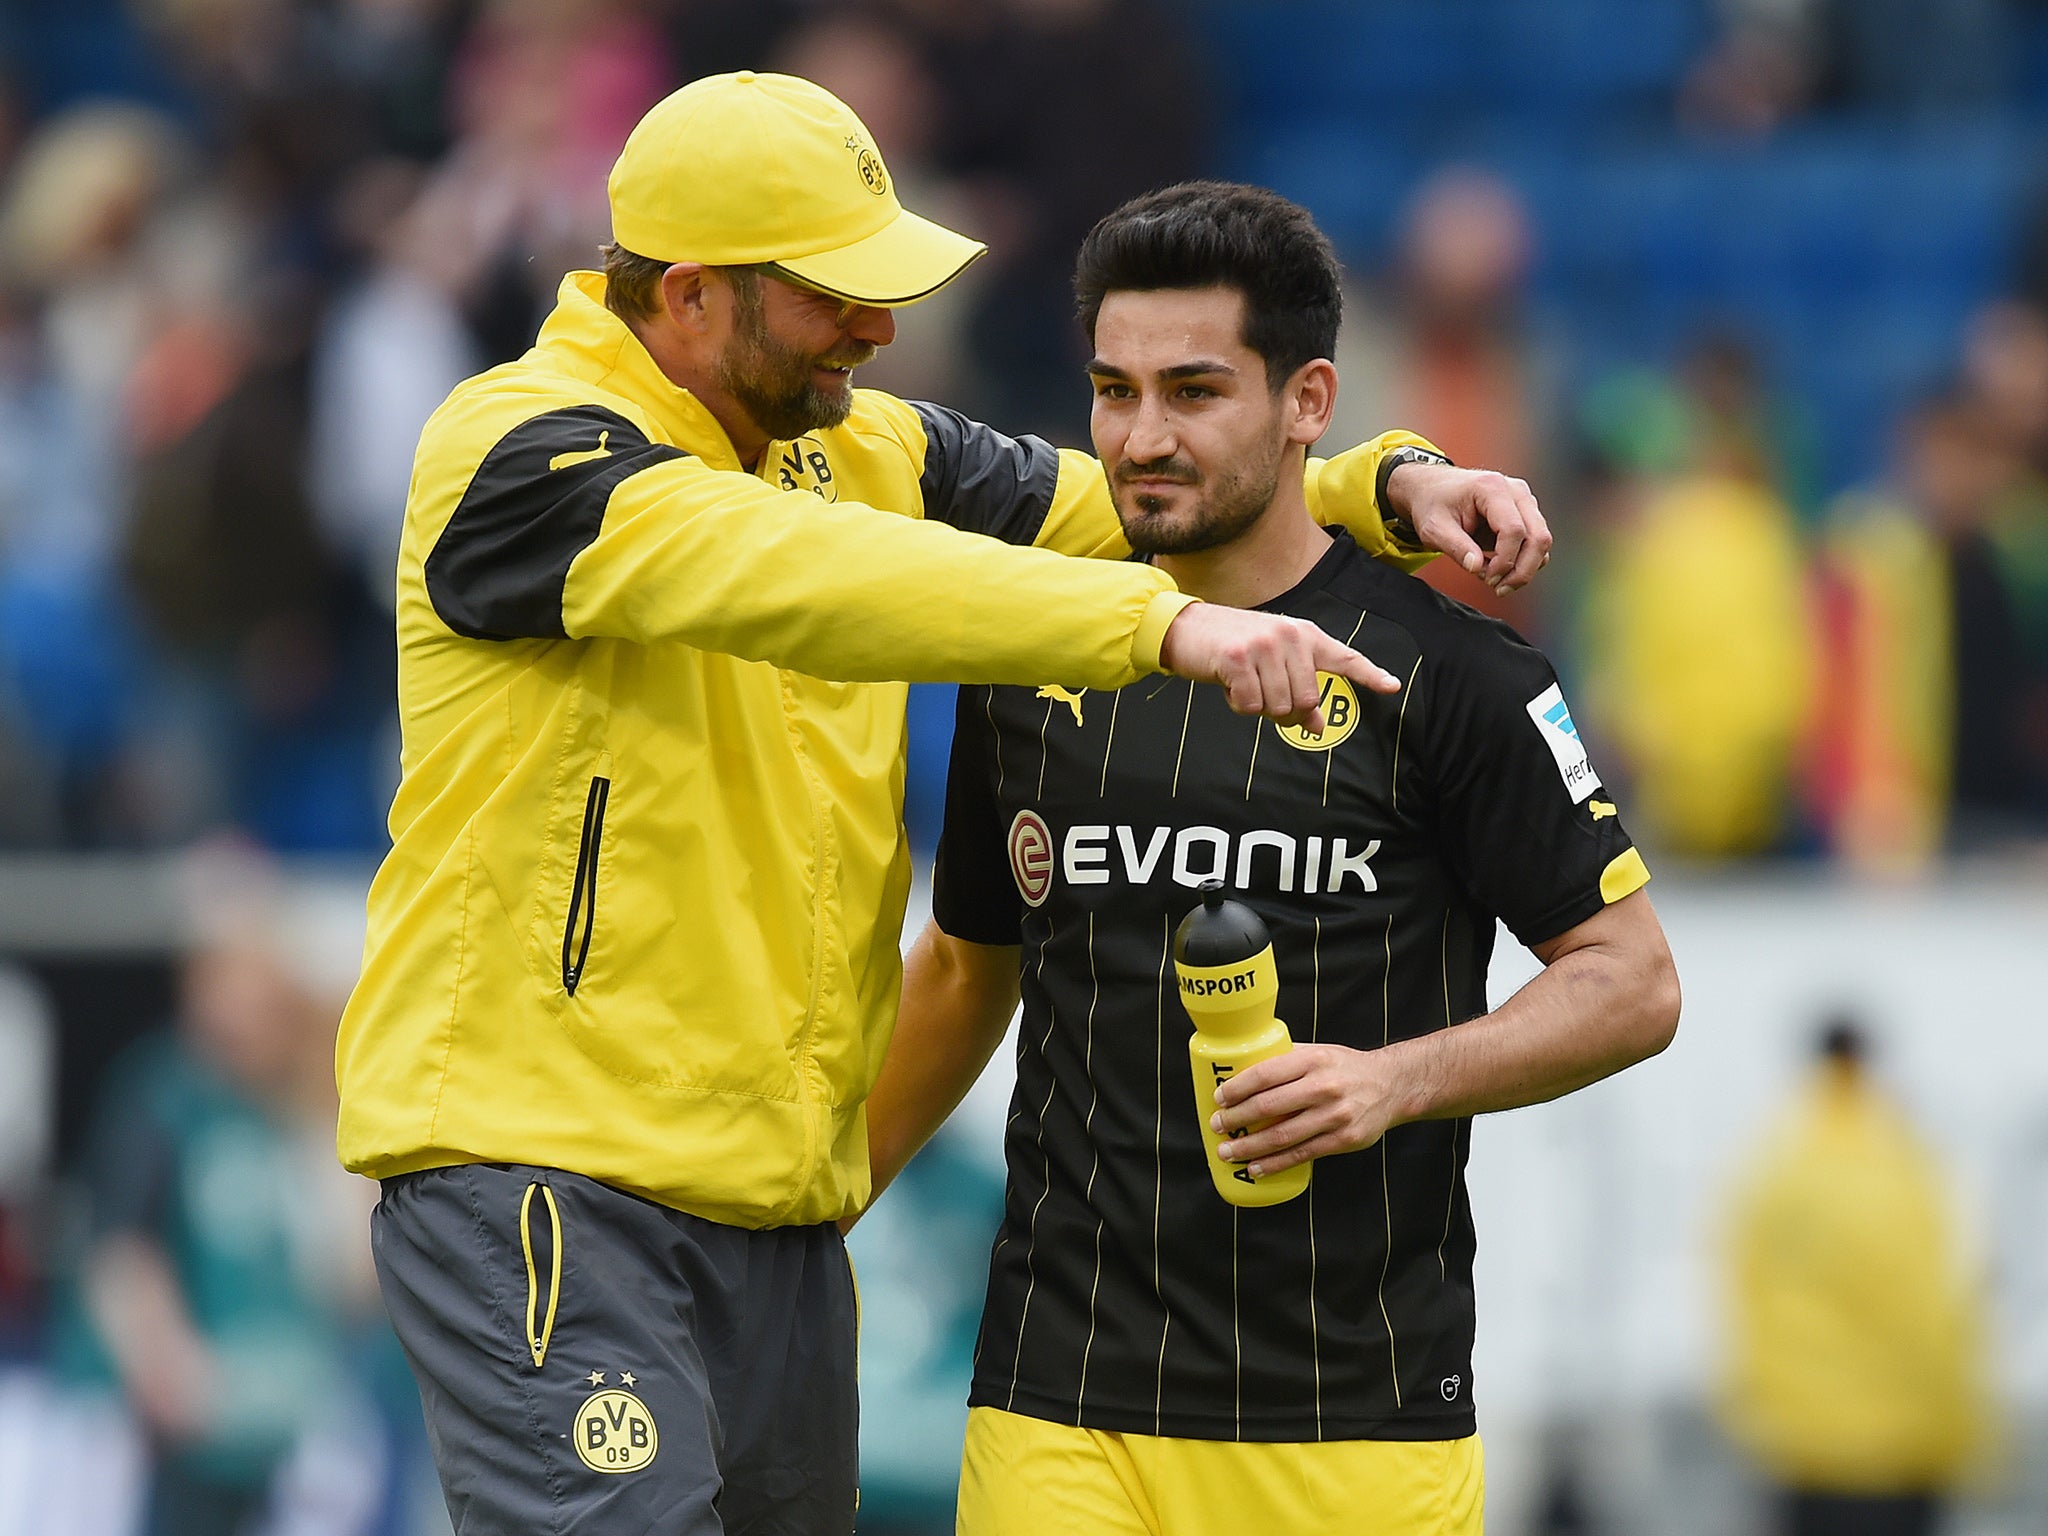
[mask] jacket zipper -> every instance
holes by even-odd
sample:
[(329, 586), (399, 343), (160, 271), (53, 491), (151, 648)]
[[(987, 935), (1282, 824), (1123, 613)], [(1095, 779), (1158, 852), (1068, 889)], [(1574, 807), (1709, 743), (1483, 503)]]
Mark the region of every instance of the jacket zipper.
[(562, 948), (562, 977), (565, 993), (574, 996), (587, 962), (594, 929), (600, 847), (610, 780), (598, 775), (590, 783)]

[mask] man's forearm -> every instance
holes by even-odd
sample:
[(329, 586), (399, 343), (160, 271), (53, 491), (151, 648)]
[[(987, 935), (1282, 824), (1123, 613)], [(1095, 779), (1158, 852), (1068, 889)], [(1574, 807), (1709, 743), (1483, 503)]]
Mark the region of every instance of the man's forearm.
[(963, 944), (928, 926), (906, 955), (903, 998), (889, 1050), (866, 1107), (872, 1192), (870, 1202), (880, 1194), (958, 1105), (1004, 1037), (1017, 1000), (1017, 949)]
[(212, 1414), (218, 1383), (214, 1358), (195, 1325), (168, 1257), (156, 1242), (132, 1233), (117, 1232), (101, 1240), (89, 1255), (84, 1274), (84, 1294), (88, 1310), (141, 1417), (154, 1433), (177, 1441), (202, 1434)]
[(1614, 1073), (1663, 1049), (1673, 1037), (1679, 1012), (1679, 986), (1667, 945), (1644, 894), (1637, 890), (1536, 951), (1546, 968), (1501, 1008), (1464, 1024), (1374, 1050), (1313, 1043), (1257, 1063), (1220, 1086), (1212, 1130), (1227, 1141), (1221, 1152), (1262, 1176), (1310, 1159), (1370, 1146), (1396, 1124), (1510, 1109), (1555, 1098)]
[(1397, 1088), (1393, 1123), (1461, 1117), (1516, 1108), (1555, 1099), (1618, 1072), (1664, 1049), (1676, 1030), (1678, 983), (1666, 956), (1661, 966), (1587, 948), (1564, 955), (1543, 970), (1497, 1010), (1461, 1025), (1384, 1048)]

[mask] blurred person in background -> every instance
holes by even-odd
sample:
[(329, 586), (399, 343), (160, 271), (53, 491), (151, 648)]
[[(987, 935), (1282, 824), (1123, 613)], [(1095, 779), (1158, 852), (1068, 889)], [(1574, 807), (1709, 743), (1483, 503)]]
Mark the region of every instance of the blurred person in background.
[(1811, 423), (1802, 401), (1769, 388), (1755, 343), (1740, 330), (1716, 326), (1703, 333), (1681, 361), (1676, 380), (1688, 421), (1690, 464), (1763, 486), (1784, 502), (1803, 527), (1819, 512), (1819, 470)]
[(1687, 372), (1682, 389), (1650, 381), (1595, 397), (1588, 406), (1592, 432), (1619, 478), (1588, 591), (1586, 656), (1593, 716), (1602, 740), (1615, 746), (1634, 786), (1646, 841), (1681, 856), (1737, 858), (1774, 850), (1789, 833), (1797, 752), (1806, 728), (1815, 674), (1805, 552), (1792, 509), (1773, 483), (1774, 457), (1755, 427), (1763, 417), (1728, 380), (1754, 375), (1719, 358), (1727, 344), (1710, 342)]
[(355, 170), (336, 198), (336, 235), (358, 268), (324, 309), (313, 344), (309, 402), (307, 484), (327, 543), (359, 572), (364, 587), (385, 609), (391, 607), (402, 512), (420, 429), (449, 389), (482, 366), (482, 356), (461, 306), (476, 277), (460, 224), (443, 189), (415, 162), (383, 157)]
[(244, 826), (276, 850), (303, 851), (374, 847), (382, 817), (372, 756), (389, 707), (390, 647), (383, 611), (354, 567), (337, 558), (313, 505), (308, 466), (314, 340), (304, 295), (288, 281), (230, 301), (224, 293), (170, 312), (137, 366), (130, 396), (136, 452), (134, 502), (121, 549), (130, 598), (152, 648), (158, 686), (172, 713), (187, 776), (182, 785), (158, 784), (159, 836), (187, 838), (221, 822)]
[(1950, 546), (1976, 528), (2013, 471), (1979, 412), (1968, 399), (1946, 395), (1923, 403), (1905, 417), (1896, 436), (1894, 476), (1886, 483), (1838, 497), (1823, 524), (1815, 578), (1820, 667), (1830, 686), (1816, 691), (1808, 788), (1814, 817), (1832, 852), (1860, 869), (1899, 872), (1921, 867), (1940, 850), (1947, 831), (1959, 686)]
[[(1337, 361), (1346, 384), (1332, 422), (1341, 437), (1381, 420), (1412, 421), (1457, 464), (1517, 464), (1541, 490), (1552, 468), (1542, 457), (1557, 435), (1543, 414), (1560, 396), (1553, 360), (1541, 354), (1530, 339), (1522, 304), (1534, 238), (1526, 210), (1513, 189), (1491, 173), (1454, 166), (1431, 177), (1409, 202), (1397, 240), (1398, 256), (1388, 300), (1349, 329)], [(1446, 594), (1531, 632), (1527, 604), (1513, 604), (1453, 562), (1432, 562), (1420, 575)]]
[[(2003, 97), (2012, 82), (2015, 6), (2008, 0), (1718, 0), (1720, 30), (1687, 74), (1678, 94), (1679, 121), (1712, 132), (1760, 139), (1814, 110), (1843, 109), (1880, 112), (1895, 120), (1951, 118)], [(1929, 49), (1927, 39), (1938, 36), (1941, 46)]]
[(126, 784), (138, 764), (136, 698), (143, 662), (124, 611), (117, 553), (126, 521), (133, 455), (127, 424), (129, 384), (169, 288), (195, 265), (173, 258), (192, 222), (179, 217), (185, 146), (167, 118), (141, 106), (91, 103), (48, 117), (26, 138), (6, 185), (0, 220), (0, 471), (0, 673), (27, 794), (10, 798), (13, 841), (89, 846), (131, 840), (152, 818)]
[(1954, 833), (1957, 845), (1967, 848), (2048, 838), (2048, 312), (2021, 302), (1988, 305), (1972, 322), (1964, 347), (1964, 389), (1982, 429), (1978, 440), (1984, 467), (1967, 471), (1966, 485), (1994, 476), (1997, 483), (1957, 509), (1959, 514), (1945, 530), (1955, 624)]
[(1775, 1487), (1779, 1536), (1928, 1536), (1938, 1525), (1942, 1504), (1986, 1451), (1991, 1425), (1982, 1297), (1964, 1259), (1942, 1169), (1870, 1070), (1868, 1037), (1851, 1016), (1826, 1025), (1811, 1078), (1739, 1178), (1732, 1193), (1725, 1258), (1728, 1352), (1722, 1402), (1726, 1426)]
[(623, 0), (487, 0), (464, 35), (451, 69), (447, 109), (455, 140), (451, 153), (437, 171), (437, 193), (455, 207), (478, 275), (469, 288), (467, 311), (487, 363), (515, 359), (530, 345), (551, 304), (559, 275), (586, 263), (590, 249), (608, 237), (603, 180), (636, 120), (675, 84), (667, 43), (648, 8)]
[(1895, 870), (1919, 866), (1945, 845), (1970, 850), (2048, 834), (2048, 657), (2041, 643), (2048, 602), (2038, 570), (2048, 519), (2048, 486), (2029, 454), (2048, 437), (2048, 352), (2033, 312), (1993, 313), (1990, 346), (1980, 337), (1975, 378), (1914, 408), (1901, 422), (1892, 482), (1838, 498), (1824, 527), (1817, 576), (1823, 668), (1831, 684), (1816, 700), (1810, 786), (1816, 818), (1835, 852), (1862, 867)]
[[(971, 414), (1061, 442), (1086, 442), (1085, 398), (1072, 388), (1086, 358), (1071, 324), (1070, 256), (1096, 220), (1132, 195), (1204, 173), (1210, 157), (1208, 100), (1211, 70), (1186, 19), (1157, 0), (1000, 0), (984, 4), (903, 0), (903, 9), (924, 21), (934, 77), (946, 92), (941, 165), (975, 189), (991, 251), (970, 326), (973, 375), (959, 404)], [(1102, 114), (1104, 103), (1115, 102), (1114, 142), (1105, 144)]]
[[(376, 1468), (353, 1461), (343, 1476), (305, 1471), (308, 1448), (332, 1432), (348, 1401), (340, 1315), (351, 1298), (329, 1289), (353, 1275), (359, 1304), (367, 1276), (358, 1193), (352, 1203), (304, 1156), (306, 1125), (330, 1125), (329, 1015), (317, 1007), (289, 950), (277, 890), (263, 869), (217, 854), (194, 868), (194, 942), (183, 969), (175, 1028), (142, 1039), (111, 1066), (90, 1130), (82, 1171), (89, 1233), (56, 1315), (53, 1364), (75, 1393), (107, 1385), (123, 1396), (150, 1450), (143, 1528), (147, 1536), (245, 1536), (292, 1503), (293, 1530), (348, 1536), (364, 1529), (376, 1497)], [(353, 1266), (336, 1266), (335, 1229), (352, 1229)], [(288, 1471), (302, 1491), (296, 1502), (279, 1486)]]

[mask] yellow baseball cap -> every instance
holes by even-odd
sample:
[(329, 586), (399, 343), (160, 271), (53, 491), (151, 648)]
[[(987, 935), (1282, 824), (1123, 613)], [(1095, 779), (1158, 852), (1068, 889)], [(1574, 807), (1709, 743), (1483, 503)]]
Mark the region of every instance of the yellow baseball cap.
[(885, 165), (864, 125), (844, 103), (810, 81), (782, 74), (743, 71), (695, 80), (654, 106), (634, 128), (607, 182), (615, 242), (629, 251), (654, 260), (744, 266), (773, 263), (807, 284), (840, 298), (878, 306), (904, 305), (937, 292), (986, 251), (986, 246), (903, 209)]

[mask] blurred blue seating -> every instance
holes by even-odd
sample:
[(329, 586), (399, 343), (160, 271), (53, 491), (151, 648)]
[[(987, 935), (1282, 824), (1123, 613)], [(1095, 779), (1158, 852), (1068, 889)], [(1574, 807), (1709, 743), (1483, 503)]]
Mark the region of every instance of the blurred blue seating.
[(1524, 0), (1271, 0), (1257, 5), (1208, 0), (1201, 13), (1216, 56), (1227, 61), (1244, 120), (1253, 125), (1288, 119), (1324, 121), (1349, 115), (1378, 124), (1426, 129), (1431, 120), (1487, 115), (1578, 115), (1652, 110), (1668, 96), (1707, 32), (1709, 17), (1703, 0), (1554, 0), (1535, 6)]
[[(1872, 115), (1824, 118), (1759, 145), (1708, 145), (1681, 137), (1673, 122), (1676, 90), (1718, 24), (1708, 0), (1260, 0), (1202, 0), (1197, 11), (1224, 70), (1236, 123), (1225, 135), (1224, 173), (1270, 185), (1308, 205), (1354, 264), (1383, 268), (1409, 196), (1433, 169), (1453, 161), (1492, 166), (1523, 192), (1539, 234), (1533, 299), (1572, 341), (1579, 379), (1621, 364), (1663, 364), (1705, 329), (1733, 327), (1757, 340), (1774, 385), (1809, 397), (1822, 433), (1826, 477), (1833, 486), (1875, 469), (1892, 415), (1951, 366), (1963, 317), (2009, 280), (2010, 253), (2033, 186), (2041, 124), (1994, 104), (1888, 124)], [(2019, 23), (2021, 99), (2048, 109), (2048, 17)]]

